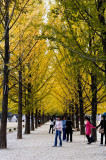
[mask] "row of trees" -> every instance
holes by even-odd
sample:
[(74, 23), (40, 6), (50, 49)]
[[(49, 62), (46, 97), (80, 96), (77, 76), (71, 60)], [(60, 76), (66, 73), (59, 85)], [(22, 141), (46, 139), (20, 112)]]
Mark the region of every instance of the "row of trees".
[[(80, 2), (76, 0), (72, 1), (68, 0), (57, 0), (55, 7), (56, 8), (52, 8), (52, 16), (50, 15), (50, 21), (46, 27), (51, 31), (47, 33), (45, 35), (51, 42), (50, 47), (54, 48), (54, 53), (56, 49), (59, 54), (55, 54), (58, 64), (61, 80), (59, 80), (62, 84), (68, 90), (68, 94), (71, 95), (68, 101), (70, 107), (70, 100), (72, 106), (74, 105), (75, 112), (72, 113), (78, 112), (77, 111), (75, 106), (79, 106), (81, 129), (81, 134), (84, 134), (84, 116), (87, 112), (92, 114), (92, 123), (95, 127), (96, 125), (97, 105), (99, 113), (101, 106), (98, 104), (105, 102), (105, 98), (106, 96), (105, 92), (106, 80), (106, 31), (105, 22), (106, 14), (105, 7), (106, 3), (102, 0), (92, 1), (89, 0), (85, 1), (80, 1)], [(55, 18), (55, 22), (50, 27), (49, 23)], [(93, 135), (96, 140), (96, 132), (97, 131), (93, 130)], [(64, 95), (63, 98), (64, 100)]]
[[(105, 20), (105, 2), (102, 0), (93, 1), (87, 0), (82, 0), (81, 2), (68, 0), (58, 0), (54, 3), (47, 3), (50, 9), (45, 8), (45, 0), (44, 2), (32, 0), (23, 1), (5, 0), (0, 2), (0, 26), (1, 30), (0, 35), (0, 75), (1, 73), (0, 81), (1, 85), (0, 90), (1, 97), (0, 99), (2, 115), (1, 124), (1, 148), (6, 148), (7, 146), (6, 134), (7, 118), (7, 112), (12, 110), (12, 113), (18, 113), (18, 127), (17, 138), (22, 139), (22, 114), (26, 114), (26, 124), (25, 133), (30, 134), (30, 115), (32, 123), (31, 129), (34, 130), (34, 126), (33, 117), (35, 116), (36, 128), (38, 116), (42, 116), (43, 123), (46, 115), (62, 115), (71, 116), (73, 121), (76, 115), (76, 128), (79, 128), (79, 118), (81, 126), (80, 129), (81, 134), (84, 134), (85, 130), (83, 126), (84, 124), (84, 118), (85, 114), (92, 114), (92, 121), (93, 125), (96, 125), (96, 114), (104, 112), (105, 106), (105, 99), (106, 61), (105, 57), (106, 53), (106, 41)], [(96, 137), (96, 132), (93, 130), (93, 136)], [(46, 18), (46, 25), (44, 19), (44, 18)]]
[[(43, 115), (41, 112), (41, 100), (48, 94), (52, 84), (44, 86), (49, 83), (49, 79), (53, 74), (53, 72), (49, 72), (49, 60), (51, 59), (51, 55), (45, 55), (47, 46), (45, 40), (37, 40), (36, 37), (41, 34), (41, 24), (43, 21), (43, 15), (44, 13), (43, 8), (44, 4), (39, 4), (42, 2), (36, 1), (10, 1), (6, 0), (1, 2), (0, 14), (1, 22), (0, 24), (1, 30), (0, 36), (1, 40), (0, 48), (1, 48), (0, 54), (1, 54), (0, 58), (1, 62), (1, 75), (0, 79), (1, 85), (1, 95), (2, 106), (1, 111), (2, 109), (1, 128), (1, 148), (6, 148), (7, 146), (6, 132), (7, 120), (7, 112), (18, 113), (18, 127), (17, 138), (20, 139), (22, 138), (22, 114), (26, 114), (26, 128), (25, 132), (28, 133), (30, 132), (29, 121), (30, 123), (30, 113), (32, 121), (35, 113), (36, 115), (36, 119), (39, 113)], [(37, 123), (37, 118), (35, 122)], [(36, 7), (36, 12), (35, 10)]]

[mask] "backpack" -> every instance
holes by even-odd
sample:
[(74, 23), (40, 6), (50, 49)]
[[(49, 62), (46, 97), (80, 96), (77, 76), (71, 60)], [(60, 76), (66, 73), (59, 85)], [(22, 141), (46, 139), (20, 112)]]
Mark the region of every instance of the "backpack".
[(94, 137), (91, 136), (90, 138), (91, 142), (95, 142), (95, 141)]

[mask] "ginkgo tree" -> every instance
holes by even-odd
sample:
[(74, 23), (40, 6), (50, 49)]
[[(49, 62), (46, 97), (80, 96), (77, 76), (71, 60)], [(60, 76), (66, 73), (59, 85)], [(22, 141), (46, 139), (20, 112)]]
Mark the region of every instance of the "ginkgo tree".
[[(6, 136), (6, 129), (7, 119), (8, 101), (8, 94), (9, 88), (8, 84), (9, 80), (8, 79), (9, 73), (9, 69), (10, 51), (10, 39), (9, 35), (10, 31), (16, 23), (22, 12), (24, 11), (25, 7), (29, 1), (23, 1), (17, 2), (19, 1), (13, 1), (5, 0), (0, 2), (0, 8), (1, 28), (2, 29), (0, 35), (0, 40), (2, 49), (4, 50), (1, 54), (3, 61), (3, 92), (2, 109), (1, 127), (1, 148), (5, 148), (7, 147)], [(16, 18), (14, 15), (14, 14), (16, 10), (17, 14)]]
[[(84, 67), (87, 64), (88, 69), (86, 71), (91, 74), (91, 80), (92, 100), (92, 121), (94, 126), (96, 122), (97, 106), (97, 91), (101, 88), (103, 92), (103, 96), (102, 99), (104, 100), (105, 95), (104, 91), (105, 87), (102, 84), (102, 81), (105, 85), (105, 73), (104, 75), (105, 69), (105, 58), (104, 46), (102, 42), (106, 40), (101, 39), (102, 35), (103, 37), (104, 31), (102, 33), (101, 29), (105, 30), (104, 29), (104, 25), (101, 24), (103, 23), (99, 23), (98, 14), (99, 14), (98, 10), (96, 13), (97, 15), (92, 18), (92, 22), (89, 16), (92, 15), (87, 13), (94, 2), (94, 7), (89, 11), (93, 14), (95, 9), (97, 9), (94, 0), (91, 4), (88, 0), (85, 4), (83, 0), (79, 5), (80, 7), (79, 9), (77, 1), (73, 1), (72, 3), (69, 1), (59, 1), (58, 6), (57, 3), (55, 7), (52, 11), (53, 15), (54, 13), (54, 22), (51, 27), (48, 23), (48, 27), (49, 31), (53, 34), (48, 34), (47, 36), (49, 40), (53, 41), (58, 43), (68, 50), (70, 55), (74, 58), (78, 57), (77, 58), (80, 64), (81, 64), (80, 67), (82, 67), (81, 72)], [(82, 75), (78, 74), (79, 76), (78, 81), (79, 87), (80, 89), (82, 85), (80, 80)], [(83, 100), (82, 93), (81, 93), (82, 88), (79, 93), (81, 97), (78, 99), (82, 99), (80, 103), (82, 104)], [(99, 29), (95, 26), (95, 20), (97, 20)], [(85, 17), (86, 13), (88, 15), (88, 21)], [(105, 13), (102, 7), (101, 10), (102, 13), (102, 10), (104, 15)], [(98, 7), (100, 7), (100, 3), (98, 1)], [(87, 8), (87, 3), (89, 4), (89, 8)], [(81, 11), (84, 12), (84, 17), (81, 12)], [(50, 20), (50, 22), (53, 20), (53, 16)], [(84, 124), (84, 119), (83, 117), (82, 121)], [(100, 34), (99, 35), (98, 30), (100, 30)], [(96, 75), (97, 77), (97, 81), (95, 81), (96, 79)], [(101, 43), (98, 44), (99, 40)], [(79, 74), (79, 69), (77, 71)], [(99, 86), (97, 84), (101, 83)], [(50, 14), (50, 18), (51, 17), (51, 12)], [(96, 72), (95, 74), (95, 70), (96, 68)], [(103, 6), (103, 1), (102, 4)]]
[(45, 1), (29, 0), (26, 1), (22, 0), (20, 2), (16, 0), (5, 0), (0, 2), (0, 68), (0, 95), (1, 93), (0, 102), (2, 101), (1, 140), (1, 148), (7, 148), (6, 134), (7, 114), (7, 109), (13, 113), (18, 113), (18, 129), (17, 138), (22, 139), (22, 114), (26, 114), (26, 122), (25, 133), (30, 134), (30, 115), (31, 117), (31, 129), (34, 130), (34, 115), (35, 115), (36, 128), (37, 126), (38, 117), (41, 116), (44, 124), (44, 115), (62, 115), (71, 116), (74, 124), (74, 117), (76, 114), (76, 127), (79, 128), (79, 118), (80, 116), (81, 134), (84, 134), (84, 114), (92, 114), (92, 121), (94, 126), (96, 123), (96, 114), (101, 110), (103, 111), (105, 104), (105, 86), (106, 58), (105, 60), (106, 52), (106, 41), (105, 20), (105, 2), (101, 0), (94, 1), (86, 0), (79, 1), (75, 0), (56, 0), (55, 3), (48, 3), (48, 7), (45, 9)]
[[(27, 50), (27, 54), (21, 54), (20, 47), (21, 49), (21, 41), (25, 31), (25, 27), (22, 28), (24, 28), (24, 32), (20, 35), (19, 36), (20, 32), (22, 26), (24, 26), (25, 19), (23, 17), (23, 23), (20, 25), (19, 21), (20, 17), (22, 14), (27, 16), (29, 8), (30, 9), (31, 7), (31, 9), (29, 12), (29, 16), (30, 16), (32, 11), (34, 11), (34, 4), (38, 3), (39, 6), (39, 1), (33, 1), (33, 0), (29, 2), (29, 0), (27, 1), (19, 1), (21, 2), (15, 1), (10, 1), (6, 0), (6, 1), (1, 2), (1, 9), (0, 7), (1, 15), (1, 26), (2, 30), (1, 35), (1, 47), (4, 48), (4, 52), (2, 53), (1, 54), (3, 60), (4, 65), (4, 69), (3, 88), (3, 93), (2, 110), (1, 129), (1, 140), (2, 138), (1, 144), (1, 148), (6, 148), (7, 144), (6, 143), (6, 128), (7, 118), (8, 100), (8, 92), (11, 87), (9, 88), (8, 84), (9, 82), (9, 73), (13, 71), (13, 75), (14, 74), (20, 70), (20, 74), (21, 74), (21, 70), (22, 71), (20, 67), (23, 57), (23, 62), (32, 50), (34, 48), (35, 44), (32, 45), (30, 49)], [(20, 101), (21, 109), (22, 107), (22, 99), (21, 97)], [(35, 39), (35, 35), (33, 33), (32, 40)], [(11, 56), (13, 59), (11, 64), (10, 62)], [(21, 114), (22, 116), (22, 111), (20, 109), (20, 116)], [(18, 122), (20, 121), (21, 123), (21, 116), (20, 117), (19, 115), (20, 119)], [(29, 46), (26, 46), (26, 50), (28, 47)], [(24, 52), (26, 51), (24, 47)], [(19, 54), (16, 54), (16, 50), (17, 52)], [(15, 85), (17, 84), (12, 84)], [(29, 4), (29, 6), (27, 5)], [(19, 34), (17, 34), (18, 32)], [(18, 51), (17, 49), (18, 47)], [(27, 38), (28, 40), (28, 37)], [(21, 94), (22, 96), (22, 93)], [(21, 127), (20, 128), (21, 130)]]

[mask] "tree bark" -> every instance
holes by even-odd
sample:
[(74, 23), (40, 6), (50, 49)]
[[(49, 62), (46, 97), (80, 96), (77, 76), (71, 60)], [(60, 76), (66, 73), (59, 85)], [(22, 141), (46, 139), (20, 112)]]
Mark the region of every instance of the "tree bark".
[(43, 112), (42, 119), (42, 124), (44, 124), (44, 114)]
[(82, 89), (81, 77), (82, 76), (78, 75), (78, 88), (79, 98), (80, 112), (80, 134), (83, 135), (85, 134), (84, 121), (84, 115), (83, 102)]
[(36, 108), (35, 119), (35, 128), (39, 127), (38, 126), (38, 110)]
[[(26, 134), (30, 134), (30, 105), (31, 91), (31, 83), (28, 83), (28, 101), (26, 109), (26, 121), (25, 132)], [(29, 68), (30, 70), (30, 65)], [(29, 77), (31, 76), (30, 74)]]
[[(96, 122), (97, 108), (97, 88), (96, 79), (96, 75), (92, 74), (91, 77), (92, 86), (91, 84), (92, 92), (92, 125), (95, 126), (96, 126)], [(97, 136), (96, 129), (92, 129), (92, 136), (94, 137), (95, 141), (97, 140)]]
[(31, 115), (31, 130), (34, 131), (34, 116), (32, 115), (34, 115), (32, 110)]
[(3, 148), (7, 148), (7, 141), (6, 132), (7, 122), (7, 118), (8, 102), (8, 80), (9, 72), (8, 67), (10, 55), (9, 50), (9, 0), (6, 0), (5, 3), (5, 51), (4, 66), (4, 71), (3, 86), (3, 95), (2, 106), (2, 110), (1, 125), (1, 146), (2, 150)]
[(46, 116), (44, 114), (44, 123), (46, 123)]
[(76, 127), (79, 131), (79, 113), (78, 104), (75, 104), (76, 114)]
[(73, 126), (75, 129), (74, 117), (74, 104), (73, 106), (74, 100), (72, 100), (72, 120)]
[[(19, 101), (18, 114), (18, 126), (17, 139), (22, 139), (22, 75), (21, 66), (20, 64), (19, 77)], [(20, 57), (19, 60), (20, 62)]]
[(66, 116), (66, 117), (70, 117), (70, 118), (72, 122), (72, 105), (70, 100), (69, 103), (69, 112), (67, 108), (67, 111), (68, 112)]
[(25, 134), (30, 134), (30, 111), (27, 111), (26, 118), (25, 130)]

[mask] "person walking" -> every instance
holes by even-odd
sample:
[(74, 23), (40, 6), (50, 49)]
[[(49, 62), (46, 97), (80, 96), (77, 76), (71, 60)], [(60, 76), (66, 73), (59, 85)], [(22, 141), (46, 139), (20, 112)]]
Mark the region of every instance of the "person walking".
[(85, 117), (86, 122), (87, 120), (85, 127), (86, 125), (86, 135), (88, 142), (87, 144), (91, 144), (91, 137), (90, 139), (91, 132), (91, 128), (95, 128), (95, 129), (97, 128), (93, 126), (90, 122), (90, 118), (89, 117)]
[(53, 133), (53, 129), (54, 123), (53, 122), (53, 118), (51, 118), (50, 125), (49, 133), (50, 133), (52, 128), (52, 135)]
[(62, 125), (63, 137), (63, 141), (67, 140), (66, 139), (66, 121), (64, 116), (62, 119)]
[(62, 147), (62, 141), (61, 137), (62, 129), (62, 121), (61, 123), (60, 117), (58, 117), (56, 123), (55, 127), (56, 131), (55, 136), (55, 142), (53, 147), (57, 147), (57, 138), (59, 135), (60, 144), (59, 142), (59, 147)]
[(105, 135), (105, 147), (106, 145), (106, 121), (105, 116), (102, 115), (100, 124), (95, 128), (99, 128), (100, 127), (99, 133), (100, 131), (101, 135), (101, 139), (100, 146), (103, 146), (103, 138)]
[(69, 139), (69, 134), (70, 136), (70, 142), (72, 142), (72, 124), (73, 126), (71, 119), (70, 121), (70, 117), (68, 117), (66, 123), (66, 140), (68, 143)]

